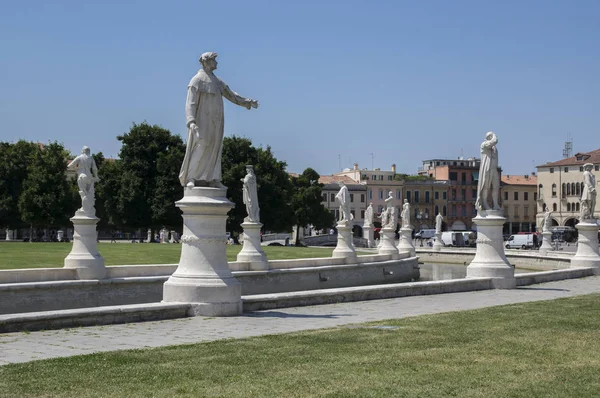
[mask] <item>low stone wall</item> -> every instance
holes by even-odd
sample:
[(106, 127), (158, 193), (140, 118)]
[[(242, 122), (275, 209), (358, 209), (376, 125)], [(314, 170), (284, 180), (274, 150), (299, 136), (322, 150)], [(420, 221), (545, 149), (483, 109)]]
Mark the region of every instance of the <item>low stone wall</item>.
[[(565, 269), (570, 267), (570, 261), (572, 256), (567, 253), (553, 253), (547, 256), (540, 256), (537, 251), (527, 251), (507, 250), (505, 254), (510, 263), (520, 268), (525, 268), (537, 270), (548, 270)], [(420, 258), (420, 262), (427, 263), (456, 264), (468, 265), (475, 258), (475, 249), (444, 249), (438, 252), (435, 252), (431, 250), (417, 249), (417, 254)]]

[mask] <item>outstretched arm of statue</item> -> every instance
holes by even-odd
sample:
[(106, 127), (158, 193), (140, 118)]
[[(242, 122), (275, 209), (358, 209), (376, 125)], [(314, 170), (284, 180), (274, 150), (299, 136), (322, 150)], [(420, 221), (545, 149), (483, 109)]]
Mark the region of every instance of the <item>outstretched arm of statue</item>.
[(70, 162), (67, 166), (67, 169), (71, 169), (72, 168), (77, 167), (79, 160), (79, 156), (78, 156)]
[(258, 101), (254, 100), (250, 98), (246, 98), (240, 95), (232, 90), (224, 83), (222, 83), (223, 90), (222, 91), (224, 97), (231, 102), (237, 105), (246, 107), (247, 109), (256, 108), (259, 106)]

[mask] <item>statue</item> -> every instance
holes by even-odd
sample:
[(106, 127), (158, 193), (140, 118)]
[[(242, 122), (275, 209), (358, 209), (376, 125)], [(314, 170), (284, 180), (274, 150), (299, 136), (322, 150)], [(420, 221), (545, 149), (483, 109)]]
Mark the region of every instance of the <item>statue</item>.
[(68, 164), (67, 168), (77, 168), (77, 182), (79, 189), (79, 193), (82, 200), (82, 207), (78, 210), (88, 214), (95, 215), (95, 194), (94, 183), (99, 181), (98, 170), (90, 151), (90, 147), (84, 146), (80, 154)]
[(188, 136), (185, 155), (179, 175), (180, 183), (189, 188), (196, 186), (208, 186), (220, 188), (224, 187), (221, 183), (221, 167), (222, 141), (224, 133), (224, 126), (223, 97), (237, 105), (243, 106), (249, 109), (258, 107), (258, 102), (249, 98), (244, 98), (230, 89), (222, 80), (215, 76), (213, 72), (217, 67), (217, 53), (208, 52), (201, 55), (199, 60), (202, 67), (189, 83), (186, 104), (186, 120), (188, 131)]
[(442, 232), (443, 215), (442, 217), (441, 213), (438, 213), (435, 219), (436, 230), (436, 234), (438, 234)]
[(366, 227), (372, 227), (373, 225), (373, 211), (372, 202), (370, 202), (365, 212), (364, 225)]
[(548, 232), (550, 231), (551, 223), (551, 213), (547, 205), (545, 208), (545, 212), (543, 216), (541, 225), (542, 231), (543, 232)]
[(350, 211), (350, 196), (349, 191), (347, 187), (342, 180), (339, 183), (340, 189), (338, 193), (336, 194), (335, 199), (339, 204), (339, 211), (340, 215), (339, 219), (339, 223), (346, 223), (352, 220), (353, 218)]
[(410, 205), (407, 199), (404, 199), (404, 203), (402, 207), (401, 217), (402, 219), (402, 228), (411, 228), (410, 223)]
[(580, 221), (583, 222), (583, 220), (594, 220), (595, 207), (596, 203), (596, 180), (594, 175), (591, 171), (594, 167), (592, 163), (587, 163), (583, 166), (584, 170), (583, 175), (583, 180), (584, 184), (580, 201), (581, 201), (581, 206)]
[(387, 225), (382, 225), (382, 227), (392, 228), (394, 229), (396, 228), (398, 216), (395, 208), (392, 203), (393, 199), (393, 192), (389, 191), (388, 197), (385, 199), (386, 205), (387, 221)]
[(477, 192), (477, 199), (475, 205), (478, 211), (487, 210), (491, 210), (488, 200), (490, 192), (492, 196), (493, 210), (499, 210), (501, 209), (498, 203), (499, 184), (498, 167), (498, 154), (496, 146), (498, 142), (497, 136), (492, 132), (488, 132), (480, 148), (481, 152), (481, 158), (479, 174), (479, 178)]
[(256, 175), (254, 174), (253, 165), (247, 165), (246, 168), (247, 173), (245, 177), (241, 180), (243, 183), (243, 202), (246, 206), (246, 209), (248, 216), (244, 218), (244, 222), (252, 222), (257, 223), (260, 221), (259, 212), (259, 206), (257, 194), (257, 186)]
[(387, 208), (383, 210), (382, 211), (378, 218), (381, 220), (381, 227), (386, 229), (389, 222), (389, 213)]

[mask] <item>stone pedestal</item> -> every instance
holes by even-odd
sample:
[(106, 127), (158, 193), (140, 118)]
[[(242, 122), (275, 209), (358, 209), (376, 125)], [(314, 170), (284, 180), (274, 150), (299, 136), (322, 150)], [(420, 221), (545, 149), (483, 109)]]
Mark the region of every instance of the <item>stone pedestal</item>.
[(332, 257), (344, 257), (347, 259), (347, 263), (355, 262), (357, 256), (355, 248), (353, 242), (352, 227), (346, 223), (338, 222), (337, 227), (338, 234), (337, 237), (337, 244), (335, 249), (333, 250)]
[(243, 228), (244, 237), (242, 250), (238, 253), (237, 260), (239, 262), (249, 262), (249, 270), (268, 270), (269, 268), (268, 262), (265, 254), (261, 247), (260, 236), (260, 230), (263, 224), (259, 222), (250, 222), (246, 221), (241, 224)]
[(549, 251), (553, 250), (551, 236), (552, 238), (552, 232), (548, 231), (544, 231), (543, 233), (542, 231), (542, 244), (539, 249), (539, 254), (544, 255), (546, 255), (548, 251)]
[(435, 237), (435, 241), (432, 248), (433, 251), (440, 251), (444, 246), (443, 242), (442, 241), (442, 233), (440, 232), (436, 232)]
[(381, 244), (378, 249), (378, 254), (393, 255), (396, 259), (398, 256), (398, 249), (396, 245), (395, 238), (395, 230), (392, 228), (382, 228), (380, 231)]
[(504, 242), (502, 232), (503, 226), (507, 219), (503, 217), (503, 210), (488, 210), (480, 212), (473, 220), (477, 227), (477, 245), (475, 257), (467, 268), (467, 278), (482, 277), (494, 278), (493, 285), (495, 288), (504, 289), (516, 288), (516, 280), (514, 276), (514, 269), (510, 264), (505, 255), (504, 248)]
[(367, 225), (363, 226), (363, 238), (368, 240), (367, 241), (367, 247), (372, 248), (376, 247), (376, 245), (374, 239), (374, 234), (373, 227), (371, 226), (365, 226)]
[(412, 236), (412, 229), (407, 227), (400, 228), (400, 239), (398, 247), (398, 252), (401, 254), (405, 253), (409, 253), (409, 257), (413, 257), (417, 254), (413, 243)]
[(576, 225), (578, 232), (578, 236), (577, 249), (576, 253), (571, 260), (571, 267), (594, 267), (598, 268), (596, 273), (600, 273), (600, 257), (598, 253), (599, 248), (598, 237), (598, 232), (599, 228), (595, 220), (585, 220)]
[(64, 268), (75, 268), (79, 279), (104, 279), (106, 276), (106, 270), (103, 257), (99, 253), (97, 249), (97, 236), (96, 225), (99, 219), (92, 214), (87, 214), (78, 210), (73, 218), (69, 219), (73, 222), (74, 232), (72, 239), (73, 244), (72, 249), (64, 261)]
[(226, 256), (226, 238), (225, 231), (227, 212), (235, 206), (226, 197), (226, 188), (196, 187), (184, 189), (184, 197), (174, 204), (183, 212), (183, 227), (181, 255), (178, 267), (171, 277), (165, 282), (163, 289), (163, 302), (177, 302), (188, 303), (192, 305), (189, 315), (220, 316), (233, 316), (242, 314), (241, 285), (233, 276), (229, 268)]

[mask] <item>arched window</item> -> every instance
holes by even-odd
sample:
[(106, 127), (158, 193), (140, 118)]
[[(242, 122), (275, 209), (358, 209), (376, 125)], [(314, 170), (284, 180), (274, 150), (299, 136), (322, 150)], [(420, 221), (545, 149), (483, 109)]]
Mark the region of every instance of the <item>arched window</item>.
[(555, 202), (553, 205), (553, 211), (556, 212), (557, 210), (557, 205)]
[(439, 207), (437, 204), (435, 207), (435, 215), (439, 214)]
[(555, 197), (556, 197), (556, 191), (557, 187), (555, 183), (553, 184), (552, 185), (552, 196)]
[(561, 196), (564, 197), (566, 197), (567, 193), (567, 185), (569, 184), (563, 183), (562, 186)]
[(584, 184), (582, 181), (580, 184), (580, 190), (582, 194), (584, 189)]
[(571, 183), (571, 194), (574, 195), (576, 194), (576, 189), (575, 185), (576, 185), (575, 183)]
[(447, 210), (446, 206), (443, 206), (442, 211), (442, 215), (445, 216), (447, 215)]
[(571, 195), (571, 184), (566, 184), (567, 191), (567, 195)]
[(571, 210), (571, 203), (567, 203), (567, 211), (570, 212)]
[(581, 195), (580, 185), (579, 184), (575, 184), (576, 191), (576, 195), (579, 196)]
[(578, 203), (580, 202), (576, 203), (576, 211), (580, 211), (580, 203)]

